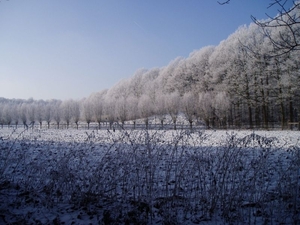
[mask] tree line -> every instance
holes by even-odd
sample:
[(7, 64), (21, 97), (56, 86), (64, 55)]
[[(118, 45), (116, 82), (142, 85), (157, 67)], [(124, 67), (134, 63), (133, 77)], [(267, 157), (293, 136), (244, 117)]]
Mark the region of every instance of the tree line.
[(0, 125), (24, 124), (25, 128), (29, 124), (46, 123), (49, 128), (51, 122), (56, 123), (57, 127), (63, 122), (68, 126), (74, 122), (78, 128), (79, 121), (85, 121), (88, 125), (92, 122), (98, 123), (99, 128), (104, 121), (112, 125), (115, 121), (121, 124), (132, 120), (134, 127), (137, 119), (142, 119), (148, 128), (149, 118), (154, 116), (159, 119), (161, 126), (165, 123), (166, 114), (170, 117), (176, 130), (178, 115), (183, 115), (189, 123), (191, 128), (196, 121), (203, 121), (207, 127), (222, 128), (265, 128), (280, 127), (284, 129), (299, 121), (300, 113), (300, 56), (299, 52), (300, 24), (300, 3), (296, 1), (290, 10), (283, 10), (274, 18), (263, 21), (254, 20), (250, 25), (240, 27), (226, 39), (216, 46), (208, 46), (193, 52), (186, 58), (178, 57), (162, 68), (138, 69), (132, 77), (124, 79), (109, 89), (94, 93), (81, 100), (32, 100), (0, 99)]

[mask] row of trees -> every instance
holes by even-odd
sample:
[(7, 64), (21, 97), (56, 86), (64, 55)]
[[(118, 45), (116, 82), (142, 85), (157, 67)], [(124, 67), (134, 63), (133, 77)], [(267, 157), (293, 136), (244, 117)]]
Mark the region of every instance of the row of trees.
[(215, 106), (208, 105), (208, 99), (211, 103), (213, 96), (207, 94), (198, 96), (191, 92), (186, 93), (182, 96), (177, 92), (173, 92), (169, 94), (158, 94), (156, 98), (152, 98), (148, 94), (143, 94), (139, 97), (132, 96), (124, 97), (117, 99), (111, 97), (109, 89), (101, 92), (95, 93), (85, 99), (77, 101), (71, 99), (63, 101), (57, 100), (44, 101), (42, 100), (36, 101), (32, 99), (26, 100), (17, 100), (1, 99), (0, 104), (0, 125), (16, 126), (21, 125), (26, 129), (30, 125), (35, 125), (39, 124), (40, 128), (45, 127), (50, 128), (50, 125), (54, 123), (55, 127), (59, 129), (62, 123), (68, 129), (71, 123), (75, 124), (78, 130), (79, 122), (85, 122), (89, 128), (91, 122), (96, 122), (99, 129), (103, 123), (108, 124), (112, 128), (113, 123), (117, 122), (124, 126), (125, 121), (131, 121), (135, 129), (137, 119), (140, 119), (148, 129), (149, 123), (149, 119), (155, 116), (162, 128), (163, 128), (168, 116), (174, 125), (174, 129), (176, 129), (177, 120), (179, 115), (183, 115), (189, 124), (191, 129), (194, 123), (202, 119), (201, 115), (205, 115), (205, 121), (209, 126), (209, 110), (216, 109), (216, 113), (221, 116), (229, 108), (229, 102), (226, 93), (219, 93), (216, 97), (215, 102)]
[(52, 120), (58, 125), (63, 121), (69, 126), (71, 120), (78, 126), (80, 120), (85, 121), (89, 125), (93, 121), (97, 122), (100, 126), (103, 121), (107, 122), (111, 125), (117, 121), (123, 124), (129, 120), (135, 124), (136, 119), (143, 119), (147, 128), (151, 115), (159, 119), (162, 126), (168, 113), (176, 128), (177, 119), (179, 114), (183, 114), (191, 126), (196, 121), (202, 120), (207, 126), (216, 127), (242, 127), (257, 128), (262, 127), (267, 129), (273, 126), (280, 126), (284, 128), (295, 121), (299, 121), (300, 107), (300, 56), (299, 52), (300, 32), (300, 3), (296, 1), (290, 10), (283, 9), (277, 17), (263, 21), (256, 20), (248, 26), (242, 26), (235, 32), (217, 46), (208, 46), (193, 52), (186, 58), (176, 58), (163, 68), (139, 69), (132, 77), (123, 80), (108, 90), (97, 92), (80, 101), (68, 100), (35, 101), (31, 99), (26, 101), (1, 99), (0, 104), (0, 117), (1, 124), (21, 123), (26, 126), (30, 123), (40, 122), (40, 126), (44, 121), (49, 125)]

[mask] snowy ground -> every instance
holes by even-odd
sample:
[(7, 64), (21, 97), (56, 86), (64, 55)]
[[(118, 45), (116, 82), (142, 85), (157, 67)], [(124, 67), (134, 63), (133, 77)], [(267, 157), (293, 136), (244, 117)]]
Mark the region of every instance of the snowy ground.
[(300, 133), (296, 131), (196, 131), (192, 133), (188, 131), (118, 131), (114, 132), (105, 130), (40, 130), (36, 129), (25, 131), (21, 129), (0, 129), (0, 224), (209, 224), (300, 224)]

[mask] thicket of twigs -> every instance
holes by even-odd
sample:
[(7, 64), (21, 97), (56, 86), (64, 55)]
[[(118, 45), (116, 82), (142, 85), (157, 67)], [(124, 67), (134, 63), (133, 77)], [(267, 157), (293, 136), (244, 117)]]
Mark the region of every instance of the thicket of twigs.
[(71, 216), (69, 222), (76, 223), (80, 221), (107, 224), (192, 224), (221, 222), (223, 224), (297, 224), (300, 220), (300, 144), (286, 148), (278, 144), (276, 138), (266, 138), (253, 133), (240, 139), (229, 133), (225, 144), (213, 147), (202, 144), (210, 138), (205, 132), (173, 131), (128, 131), (124, 130), (114, 132), (107, 131), (103, 136), (103, 132), (91, 131), (86, 134), (84, 142), (74, 140), (65, 142), (60, 140), (43, 141), (39, 139), (41, 133), (27, 134), (31, 131), (0, 138), (0, 221), (13, 224), (59, 224), (66, 220), (67, 215)]

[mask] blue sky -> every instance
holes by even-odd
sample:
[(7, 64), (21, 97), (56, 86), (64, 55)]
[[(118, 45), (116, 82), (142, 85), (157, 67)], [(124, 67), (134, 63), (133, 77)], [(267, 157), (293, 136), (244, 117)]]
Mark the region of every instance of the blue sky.
[(276, 15), (276, 8), (267, 9), (270, 0), (232, 0), (230, 4), (221, 6), (214, 0), (106, 0), (91, 0), (87, 1), (79, 0), (1, 0), (0, 8), (0, 97), (26, 99), (32, 97), (36, 99), (80, 99), (88, 96), (93, 92), (99, 91), (111, 87), (120, 80), (132, 76), (137, 69), (142, 68), (148, 69), (166, 66), (170, 61), (179, 56), (186, 57), (194, 50), (210, 45), (217, 45), (242, 25), (251, 23), (251, 14), (260, 19), (267, 18), (266, 13), (272, 16)]

